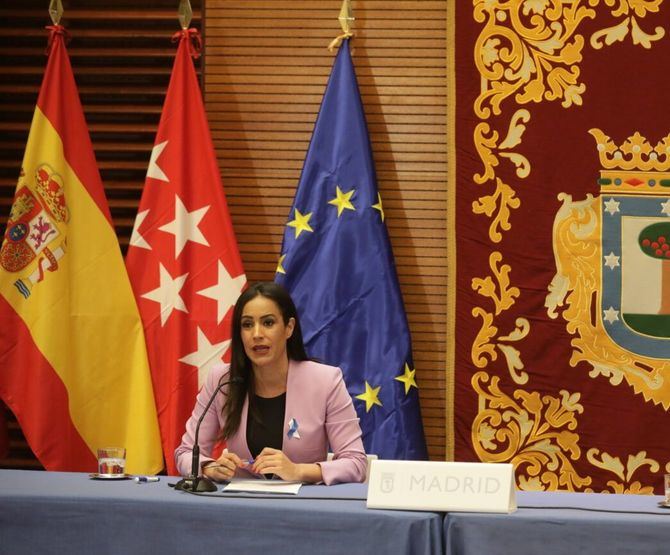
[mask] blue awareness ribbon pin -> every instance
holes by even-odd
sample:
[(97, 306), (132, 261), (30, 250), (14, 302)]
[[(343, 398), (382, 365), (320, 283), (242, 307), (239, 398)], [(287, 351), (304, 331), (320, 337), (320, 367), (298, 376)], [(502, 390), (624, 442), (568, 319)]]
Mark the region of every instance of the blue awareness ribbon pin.
[(287, 435), (289, 439), (300, 439), (300, 436), (298, 430), (298, 423), (296, 419), (295, 418), (291, 418), (289, 422), (289, 425)]

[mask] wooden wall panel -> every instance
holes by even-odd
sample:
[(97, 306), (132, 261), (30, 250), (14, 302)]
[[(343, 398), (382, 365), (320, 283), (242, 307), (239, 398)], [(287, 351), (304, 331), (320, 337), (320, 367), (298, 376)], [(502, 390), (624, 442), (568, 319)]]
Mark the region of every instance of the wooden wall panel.
[[(411, 330), (425, 428), (431, 459), (445, 459), (446, 261), (446, 1), (353, 1), (355, 34), (353, 56), (370, 131), (379, 184)], [(272, 279), (288, 214), (334, 55), (325, 48), (340, 31), (337, 19), (342, 1), (309, 0), (288, 2), (253, 0), (207, 0), (204, 21), (206, 51), (204, 81), (206, 106), (235, 230), (249, 280)]]

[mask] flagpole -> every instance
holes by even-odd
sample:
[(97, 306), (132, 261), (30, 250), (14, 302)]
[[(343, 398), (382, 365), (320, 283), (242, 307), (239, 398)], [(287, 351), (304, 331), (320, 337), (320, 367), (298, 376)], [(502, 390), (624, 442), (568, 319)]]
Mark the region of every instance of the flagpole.
[(343, 33), (335, 38), (329, 45), (328, 48), (331, 53), (335, 48), (339, 48), (343, 40), (353, 37), (355, 35), (351, 30), (351, 24), (354, 20), (351, 4), (351, 0), (343, 0), (343, 1), (338, 18)]
[(182, 30), (186, 30), (188, 29), (192, 19), (192, 10), (191, 5), (189, 0), (180, 0), (178, 11), (178, 17)]
[(51, 0), (49, 6), (49, 14), (51, 18), (53, 25), (59, 25), (60, 20), (64, 11), (61, 0)]
[(350, 21), (354, 21), (353, 13), (351, 5), (351, 0), (343, 0), (340, 12), (338, 18), (342, 29), (344, 33), (350, 33)]

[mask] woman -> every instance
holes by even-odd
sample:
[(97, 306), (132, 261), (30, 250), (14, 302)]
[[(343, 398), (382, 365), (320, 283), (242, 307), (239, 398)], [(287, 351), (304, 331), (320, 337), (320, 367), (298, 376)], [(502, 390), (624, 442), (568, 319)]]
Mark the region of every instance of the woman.
[[(231, 380), (240, 381), (224, 388), (203, 418), (199, 435), (201, 453), (200, 466), (204, 475), (217, 481), (228, 480), (234, 475), (243, 476), (273, 474), (285, 480), (330, 484), (342, 482), (363, 482), (366, 474), (366, 457), (361, 438), (362, 434), (352, 402), (344, 383), (340, 369), (310, 361), (306, 355), (296, 309), (288, 293), (275, 282), (260, 282), (249, 287), (239, 298), (233, 310), (231, 363), (211, 370), (199, 394), (180, 446), (174, 451), (177, 467), (182, 476), (190, 473), (195, 426), (205, 406), (220, 383)], [(220, 439), (226, 440), (227, 447), (216, 461), (210, 456), (215, 443)], [(328, 448), (334, 453), (333, 461), (326, 461)]]

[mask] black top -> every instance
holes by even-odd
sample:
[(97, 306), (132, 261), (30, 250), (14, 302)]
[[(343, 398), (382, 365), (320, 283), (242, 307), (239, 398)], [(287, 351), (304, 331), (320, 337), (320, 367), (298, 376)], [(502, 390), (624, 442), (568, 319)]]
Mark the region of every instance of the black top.
[[(246, 437), (248, 447), (253, 458), (256, 458), (265, 447), (269, 447), (280, 450), (282, 449), (283, 435), (283, 425), (285, 414), (286, 392), (276, 397), (266, 398), (255, 395), (250, 399), (250, 404), (247, 422)], [(260, 422), (253, 418), (251, 408), (255, 408), (257, 413), (260, 418)]]

